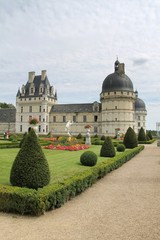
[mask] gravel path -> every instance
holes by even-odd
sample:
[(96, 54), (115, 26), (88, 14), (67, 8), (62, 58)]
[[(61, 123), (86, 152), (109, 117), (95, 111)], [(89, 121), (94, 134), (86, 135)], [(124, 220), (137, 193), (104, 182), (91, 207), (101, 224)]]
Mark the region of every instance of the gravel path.
[(49, 212), (42, 216), (38, 217), (31, 217), (19, 216), (11, 214), (0, 213), (0, 240), (85, 240), (143, 240), (160, 240), (160, 148), (155, 144), (145, 146), (145, 150), (133, 159), (99, 181), (82, 194), (66, 204), (59, 209)]

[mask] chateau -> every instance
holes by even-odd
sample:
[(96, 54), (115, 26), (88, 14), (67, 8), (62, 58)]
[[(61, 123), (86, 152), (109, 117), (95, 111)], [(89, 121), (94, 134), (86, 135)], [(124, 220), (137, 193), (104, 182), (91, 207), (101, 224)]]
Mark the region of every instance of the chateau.
[[(116, 60), (114, 67), (114, 72), (108, 75), (104, 80), (102, 86), (102, 90), (100, 94), (100, 102), (86, 103), (58, 104), (57, 93), (54, 87), (50, 85), (50, 83), (48, 79), (46, 70), (42, 70), (41, 75), (35, 75), (35, 72), (29, 72), (27, 83), (18, 90), (16, 97), (16, 109), (0, 109), (0, 113), (1, 131), (5, 131), (8, 130), (12, 132), (21, 133), (27, 132), (29, 127), (29, 121), (33, 118), (37, 118), (39, 122), (38, 125), (38, 134), (47, 134), (51, 132), (56, 135), (62, 135), (66, 134), (65, 128), (67, 121), (72, 121), (71, 132), (73, 135), (84, 134), (86, 133), (85, 125), (92, 125), (91, 134), (114, 136), (120, 135), (125, 133), (128, 127), (132, 127), (137, 134), (142, 126), (146, 131), (146, 117), (147, 113), (144, 101), (138, 98), (138, 92), (134, 90), (132, 81), (125, 73), (125, 65)], [(10, 118), (9, 122), (6, 121)]]

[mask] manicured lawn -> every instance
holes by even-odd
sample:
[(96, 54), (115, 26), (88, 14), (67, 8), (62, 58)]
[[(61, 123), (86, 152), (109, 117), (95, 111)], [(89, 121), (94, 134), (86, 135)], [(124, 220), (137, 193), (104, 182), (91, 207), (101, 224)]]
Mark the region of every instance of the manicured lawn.
[[(89, 150), (93, 151), (97, 154), (98, 158), (98, 162), (102, 161), (105, 159), (101, 157), (99, 157), (99, 154), (101, 146), (93, 145), (89, 149), (85, 150), (75, 151), (52, 150), (43, 149), (45, 155), (48, 161), (50, 167), (51, 175), (51, 182), (49, 183), (54, 183), (62, 180), (71, 176), (77, 172), (78, 175), (78, 173), (83, 171), (89, 167), (87, 167), (81, 165), (79, 160), (82, 153)], [(10, 172), (12, 164), (19, 150), (20, 149), (16, 149), (12, 148), (14, 149), (0, 149), (0, 184), (9, 185), (10, 185), (9, 179), (10, 177)]]

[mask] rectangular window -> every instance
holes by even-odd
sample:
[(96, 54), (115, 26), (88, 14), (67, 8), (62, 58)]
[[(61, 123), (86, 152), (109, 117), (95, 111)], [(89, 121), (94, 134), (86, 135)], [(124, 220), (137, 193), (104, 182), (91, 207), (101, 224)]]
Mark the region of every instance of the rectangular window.
[(29, 123), (32, 119), (32, 116), (30, 114), (29, 119)]
[(94, 117), (94, 122), (97, 122), (98, 118), (98, 116), (96, 114)]
[(21, 113), (23, 113), (23, 107), (21, 107)]
[(97, 127), (94, 127), (94, 133), (97, 133), (98, 131)]
[(63, 122), (66, 122), (66, 116), (63, 116)]
[(115, 118), (115, 121), (117, 121), (117, 118)]
[(87, 116), (85, 115), (83, 115), (83, 122), (87, 122)]
[(22, 132), (22, 125), (20, 125), (20, 132)]
[(117, 109), (117, 106), (115, 106), (115, 109)]
[(39, 132), (41, 132), (41, 125), (39, 125)]
[(40, 105), (39, 107), (39, 112), (41, 112), (41, 108), (42, 109)]
[(32, 112), (32, 106), (29, 106), (29, 112)]
[(46, 127), (46, 132), (48, 132), (48, 124)]
[(76, 116), (73, 116), (73, 122), (76, 122)]
[(138, 127), (140, 127), (140, 122), (138, 122)]
[(23, 122), (23, 116), (21, 116), (21, 122)]
[(53, 122), (56, 122), (56, 116), (53, 116)]
[(39, 122), (41, 122), (41, 115), (39, 115)]
[(138, 116), (138, 120), (140, 120), (140, 116)]
[(33, 93), (33, 88), (31, 88), (31, 93)]

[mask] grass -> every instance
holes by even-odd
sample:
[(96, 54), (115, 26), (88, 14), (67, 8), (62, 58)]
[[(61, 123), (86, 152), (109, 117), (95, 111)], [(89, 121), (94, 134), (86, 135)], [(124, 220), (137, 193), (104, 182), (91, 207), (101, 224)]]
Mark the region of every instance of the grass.
[[(51, 173), (51, 182), (49, 183), (54, 183), (59, 182), (71, 176), (76, 172), (77, 174), (83, 171), (89, 167), (83, 166), (80, 163), (80, 157), (83, 152), (88, 150), (73, 151), (53, 150), (43, 149), (45, 155), (48, 161)], [(12, 149), (14, 148), (10, 149), (0, 149), (0, 184), (5, 185), (10, 185), (9, 179), (10, 177), (10, 172), (12, 165), (13, 162), (19, 150), (18, 148)], [(99, 156), (101, 146), (96, 145), (92, 145), (90, 149), (88, 149), (96, 153), (98, 157), (98, 162), (100, 162), (107, 158), (104, 158)]]

